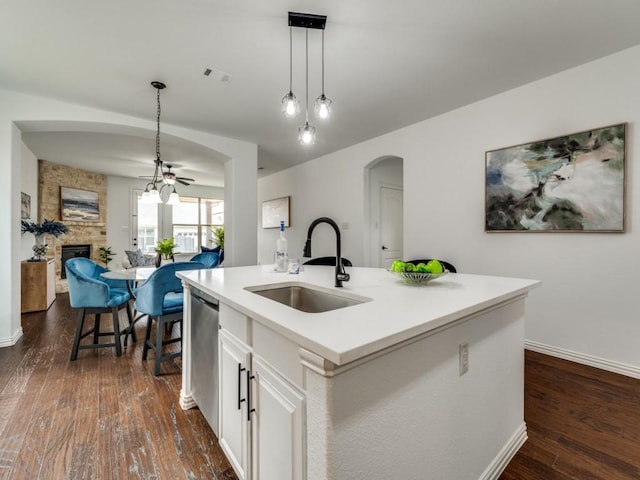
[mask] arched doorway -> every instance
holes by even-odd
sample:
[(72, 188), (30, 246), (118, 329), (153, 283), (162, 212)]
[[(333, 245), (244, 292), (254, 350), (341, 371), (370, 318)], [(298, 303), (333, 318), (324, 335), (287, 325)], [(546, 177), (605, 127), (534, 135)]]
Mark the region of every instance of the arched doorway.
[(365, 209), (366, 215), (365, 224), (369, 226), (366, 230), (365, 253), (365, 266), (388, 268), (393, 259), (403, 258), (403, 159), (396, 156), (384, 156), (374, 160), (365, 167)]

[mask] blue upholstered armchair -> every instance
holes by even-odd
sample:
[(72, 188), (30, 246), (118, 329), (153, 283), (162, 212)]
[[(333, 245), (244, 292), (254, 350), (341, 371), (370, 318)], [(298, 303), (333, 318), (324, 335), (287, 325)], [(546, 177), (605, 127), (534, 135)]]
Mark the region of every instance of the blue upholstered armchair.
[(220, 258), (218, 253), (212, 252), (203, 252), (199, 253), (192, 257), (190, 261), (194, 262), (198, 262), (203, 264), (205, 268), (214, 268), (218, 266)]
[[(79, 309), (79, 313), (71, 356), (71, 360), (76, 360), (78, 349), (108, 347), (115, 346), (117, 356), (121, 356), (121, 335), (127, 335), (130, 331), (129, 327), (121, 329), (119, 325), (119, 310), (126, 308), (129, 323), (132, 324), (132, 318), (128, 303), (131, 298), (124, 281), (120, 281), (104, 279), (100, 275), (108, 270), (89, 259), (80, 257), (67, 260), (65, 266), (68, 283), (70, 303), (73, 308)], [(100, 332), (100, 317), (101, 313), (111, 313), (113, 320), (113, 332)], [(83, 333), (85, 314), (94, 314), (94, 327)], [(99, 336), (113, 335), (114, 343), (99, 344)], [(93, 343), (87, 344), (80, 344), (80, 340), (93, 333)]]
[[(166, 264), (160, 267), (151, 274), (145, 283), (138, 287), (136, 294), (135, 307), (137, 311), (149, 316), (146, 329), (145, 342), (143, 349), (143, 360), (147, 359), (148, 349), (154, 350), (155, 355), (154, 375), (160, 375), (160, 362), (181, 356), (181, 351), (167, 354), (163, 354), (163, 346), (176, 342), (181, 342), (182, 336), (163, 341), (164, 325), (182, 320), (183, 308), (183, 291), (182, 282), (175, 274), (179, 271), (201, 269), (205, 267), (201, 262), (189, 262), (178, 262)], [(156, 320), (156, 343), (150, 341), (153, 320)]]

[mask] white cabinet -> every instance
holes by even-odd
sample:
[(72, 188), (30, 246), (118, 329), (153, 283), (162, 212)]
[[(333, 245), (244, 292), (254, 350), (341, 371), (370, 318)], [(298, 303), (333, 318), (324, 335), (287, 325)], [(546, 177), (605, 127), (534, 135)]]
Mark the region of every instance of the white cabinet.
[(301, 480), (305, 478), (304, 454), (305, 450), (304, 431), (304, 413), (305, 397), (258, 355), (252, 352), (250, 347), (221, 328), (219, 338), (220, 358), (220, 444), (241, 480)]
[(247, 413), (246, 382), (246, 375), (251, 360), (249, 347), (222, 329), (219, 333), (219, 403), (220, 407), (219, 418), (219, 441), (220, 445), (233, 467), (240, 480), (250, 480), (249, 464), (250, 426)]
[(285, 381), (257, 355), (252, 358), (252, 384), (251, 407), (255, 409), (252, 415), (252, 471), (254, 480), (304, 480), (304, 453), (305, 445), (303, 433), (304, 396)]

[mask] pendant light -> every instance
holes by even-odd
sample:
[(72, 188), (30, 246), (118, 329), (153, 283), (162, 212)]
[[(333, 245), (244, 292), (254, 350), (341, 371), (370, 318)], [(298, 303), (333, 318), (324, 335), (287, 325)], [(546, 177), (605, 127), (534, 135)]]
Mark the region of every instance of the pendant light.
[(290, 89), (288, 93), (283, 97), (282, 101), (281, 110), (285, 117), (290, 118), (294, 118), (298, 116), (300, 108), (299, 103), (297, 97), (293, 94), (292, 89), (292, 27), (290, 27)]
[(322, 92), (320, 96), (316, 98), (314, 111), (315, 109), (316, 116), (322, 119), (328, 119), (331, 113), (331, 108), (332, 102), (329, 98), (325, 96), (324, 83), (324, 28), (322, 31)]
[(315, 143), (315, 127), (311, 126), (308, 121), (308, 53), (308, 29), (305, 30), (306, 40), (305, 44), (306, 50), (306, 102), (305, 100), (306, 119), (305, 124), (298, 129), (298, 136), (299, 140), (302, 145), (311, 145)]
[[(160, 146), (160, 116), (161, 112), (160, 97), (160, 91), (167, 87), (165, 84), (154, 80), (151, 84), (157, 91), (157, 120), (156, 143), (156, 156), (154, 173), (151, 180), (146, 186), (141, 198), (143, 203), (152, 204), (157, 204), (162, 203), (161, 192), (166, 189), (170, 191), (167, 202), (168, 205), (176, 205), (180, 203), (179, 196), (173, 183), (167, 181), (163, 168), (163, 163), (161, 159)], [(159, 191), (157, 187), (158, 183), (162, 183)]]
[(327, 98), (324, 92), (324, 32), (327, 16), (307, 13), (289, 12), (288, 17), (288, 25), (290, 28), (290, 88), (289, 92), (282, 100), (282, 111), (285, 116), (290, 117), (294, 117), (298, 114), (300, 107), (297, 99), (292, 91), (292, 27), (299, 27), (305, 29), (305, 106), (305, 122), (302, 126), (298, 128), (298, 139), (302, 145), (311, 145), (315, 143), (315, 127), (309, 124), (309, 48), (308, 44), (309, 40), (309, 29), (318, 29), (322, 30), (322, 93), (316, 100), (315, 105), (316, 115), (320, 118), (324, 119), (328, 117), (331, 111), (331, 100)]

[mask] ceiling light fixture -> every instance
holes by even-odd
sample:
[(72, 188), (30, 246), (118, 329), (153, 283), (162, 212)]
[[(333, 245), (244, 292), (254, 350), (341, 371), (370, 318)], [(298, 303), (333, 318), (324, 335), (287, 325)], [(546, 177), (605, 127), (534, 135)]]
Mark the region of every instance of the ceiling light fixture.
[[(166, 190), (168, 192), (168, 198), (166, 202), (169, 205), (176, 205), (180, 203), (179, 196), (175, 188), (175, 174), (169, 171), (164, 173), (163, 168), (163, 163), (161, 159), (160, 148), (160, 116), (161, 112), (160, 97), (160, 91), (167, 87), (163, 82), (154, 81), (150, 83), (157, 91), (157, 121), (156, 144), (156, 150), (155, 169), (151, 180), (146, 186), (141, 198), (144, 203), (153, 204), (163, 203), (161, 194)], [(158, 183), (162, 184), (158, 191)]]
[(308, 121), (308, 28), (305, 32), (306, 36), (306, 99), (305, 103), (306, 115), (306, 119), (305, 124), (298, 129), (298, 134), (299, 140), (302, 145), (310, 145), (315, 143), (315, 127), (311, 126)]
[(290, 28), (290, 92), (282, 99), (282, 111), (285, 116), (292, 118), (298, 115), (299, 109), (299, 103), (292, 90), (292, 27), (305, 28), (305, 124), (298, 128), (298, 136), (299, 140), (302, 145), (310, 145), (315, 143), (315, 127), (309, 124), (309, 44), (308, 34), (309, 29), (318, 29), (322, 30), (322, 94), (316, 99), (315, 106), (316, 115), (320, 118), (324, 119), (329, 117), (331, 110), (331, 100), (327, 98), (324, 92), (324, 31), (326, 23), (326, 16), (306, 13), (289, 12), (288, 17), (288, 24)]
[(290, 118), (294, 118), (298, 116), (299, 110), (299, 103), (297, 97), (293, 94), (292, 89), (292, 27), (290, 27), (290, 89), (288, 93), (283, 97), (282, 101), (281, 110), (285, 117)]
[(322, 119), (325, 119), (329, 117), (331, 112), (331, 106), (332, 102), (329, 98), (325, 96), (324, 83), (324, 70), (325, 72), (324, 63), (324, 28), (322, 31), (322, 92), (320, 96), (316, 98), (315, 105), (315, 112), (318, 117)]

